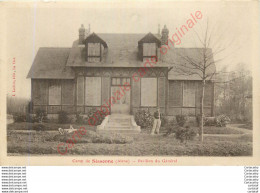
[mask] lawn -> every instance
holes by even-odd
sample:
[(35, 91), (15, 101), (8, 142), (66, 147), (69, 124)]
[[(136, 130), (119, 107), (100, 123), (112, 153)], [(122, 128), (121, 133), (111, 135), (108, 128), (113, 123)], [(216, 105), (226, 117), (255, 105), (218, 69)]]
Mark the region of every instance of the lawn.
[[(33, 130), (34, 126), (36, 126), (40, 124), (38, 123), (33, 123), (23, 122), (20, 122), (16, 123), (12, 123), (7, 125), (7, 131), (22, 130)], [(68, 129), (70, 126), (70, 124), (66, 124), (50, 123), (44, 123), (45, 129), (47, 131), (58, 131), (58, 128)], [(84, 127), (85, 127), (89, 130), (93, 130), (93, 131), (97, 128), (88, 125), (84, 125)], [(79, 129), (82, 125), (83, 126), (82, 124), (73, 124), (73, 126), (75, 129)]]
[(244, 132), (236, 130), (231, 128), (225, 127), (224, 127), (208, 126), (205, 126), (204, 129), (204, 134), (243, 134)]
[[(108, 139), (112, 137), (107, 134), (107, 136), (100, 135), (101, 140), (96, 140), (97, 137), (93, 131), (88, 130), (86, 134), (86, 138), (91, 138), (91, 140), (84, 140), (77, 143), (70, 149), (66, 155), (114, 155), (137, 156), (156, 156), (154, 155), (163, 156), (252, 156), (252, 136), (251, 134), (235, 136), (234, 135), (226, 136), (205, 136), (204, 142), (202, 145), (198, 140), (198, 136), (193, 140), (186, 143), (181, 143), (175, 139), (174, 135), (170, 135), (166, 137), (162, 135), (158, 135), (152, 136), (145, 130), (138, 134), (122, 134), (121, 137), (126, 137), (133, 140), (128, 140), (118, 143)], [(17, 127), (14, 123), (11, 127), (11, 123), (8, 132), (8, 151), (9, 155), (33, 154), (36, 155), (53, 154), (62, 156), (57, 151), (57, 145), (62, 141), (60, 137), (57, 137), (58, 133), (57, 131), (41, 131), (37, 132), (33, 131), (28, 131), (28, 132), (11, 129)], [(92, 137), (88, 136), (90, 133)], [(75, 126), (76, 128), (81, 126)], [(92, 130), (94, 128), (88, 128)]]

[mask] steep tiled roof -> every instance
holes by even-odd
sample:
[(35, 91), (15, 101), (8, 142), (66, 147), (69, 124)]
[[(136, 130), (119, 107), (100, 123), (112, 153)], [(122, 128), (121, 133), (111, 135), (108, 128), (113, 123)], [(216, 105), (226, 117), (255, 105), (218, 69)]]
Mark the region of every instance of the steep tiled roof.
[[(173, 68), (168, 72), (168, 79), (173, 80), (201, 80), (202, 72), (199, 70), (193, 68), (195, 67), (191, 65), (191, 63), (202, 66), (203, 62), (203, 54), (205, 49), (201, 48), (174, 48), (172, 49), (168, 49), (166, 54), (165, 52), (165, 54), (161, 56), (161, 62), (170, 65), (168, 66)], [(206, 64), (211, 64), (206, 69), (206, 75), (211, 75), (212, 73), (213, 75), (216, 70), (214, 60), (211, 49), (206, 49), (206, 55), (208, 59)], [(208, 79), (210, 78), (214, 79), (214, 75), (213, 77), (209, 77)]]
[(98, 34), (98, 36), (104, 40), (107, 44), (108, 48), (103, 55), (103, 58), (101, 62), (96, 63), (92, 63), (85, 61), (85, 57), (82, 54), (83, 47), (78, 47), (78, 41), (74, 41), (72, 49), (68, 60), (67, 66), (72, 66), (101, 67), (139, 67), (142, 63), (138, 57), (138, 41), (143, 38), (146, 34)]
[(73, 71), (70, 67), (66, 67), (67, 60), (70, 52), (70, 48), (40, 48), (38, 51), (30, 70), (26, 78), (50, 79), (73, 79), (74, 75)]
[[(27, 78), (44, 78), (71, 79), (75, 77), (71, 67), (139, 67), (143, 66), (143, 62), (138, 58), (138, 41), (142, 39), (146, 34), (98, 34), (99, 37), (106, 42), (108, 47), (103, 54), (103, 58), (101, 62), (91, 63), (85, 61), (84, 50), (84, 46), (78, 46), (78, 40), (74, 42), (72, 48), (40, 48), (36, 56)], [(171, 47), (164, 56), (162, 54), (160, 59), (154, 67), (172, 67), (168, 74), (168, 79), (173, 80), (200, 80), (199, 76), (195, 74), (185, 74), (178, 72), (179, 64), (188, 64), (186, 59), (187, 57), (197, 63), (202, 61), (203, 48), (175, 48)], [(215, 66), (212, 56), (209, 61), (213, 63), (207, 70), (207, 72), (215, 72)], [(211, 49), (207, 49), (208, 56), (212, 52)]]

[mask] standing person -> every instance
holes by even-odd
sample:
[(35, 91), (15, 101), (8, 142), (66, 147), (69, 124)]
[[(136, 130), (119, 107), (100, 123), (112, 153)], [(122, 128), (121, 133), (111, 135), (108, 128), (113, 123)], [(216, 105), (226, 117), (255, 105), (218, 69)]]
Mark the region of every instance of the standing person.
[(161, 116), (160, 112), (160, 108), (158, 106), (157, 109), (154, 113), (154, 121), (152, 130), (151, 135), (152, 135), (156, 134), (154, 133), (159, 134), (159, 132), (161, 124), (160, 116)]

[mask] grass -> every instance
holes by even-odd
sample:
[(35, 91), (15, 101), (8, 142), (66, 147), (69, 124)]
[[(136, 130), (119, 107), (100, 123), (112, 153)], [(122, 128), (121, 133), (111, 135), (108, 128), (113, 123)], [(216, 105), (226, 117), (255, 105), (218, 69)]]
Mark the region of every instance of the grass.
[[(237, 129), (233, 129), (228, 127), (224, 127), (210, 126), (204, 126), (204, 134), (243, 134), (244, 132), (236, 130)], [(168, 131), (164, 128), (160, 128), (162, 129), (159, 131), (166, 132)], [(197, 127), (191, 127), (197, 130), (198, 133), (199, 128)]]
[[(112, 135), (101, 135), (100, 139), (106, 139), (103, 141), (88, 141), (88, 137), (92, 140), (96, 137), (92, 137), (100, 135), (88, 130), (86, 136), (83, 141), (74, 144), (72, 148), (68, 149), (68, 153), (65, 155), (110, 155), (133, 156), (252, 156), (252, 136), (251, 134), (235, 136), (234, 135), (226, 136), (205, 136), (203, 145), (200, 143), (197, 136), (193, 141), (189, 141), (186, 143), (182, 143), (175, 139), (174, 135), (170, 135), (167, 137), (160, 135), (151, 136), (147, 130), (145, 130), (139, 134), (125, 134), (119, 137), (119, 139), (127, 138), (131, 140), (126, 142), (117, 144), (116, 142), (106, 141)], [(41, 132), (30, 131), (26, 132), (12, 129), (9, 128), (7, 133), (8, 135), (8, 151), (9, 155), (27, 155), (25, 154), (41, 155), (48, 154), (59, 155), (57, 151), (57, 145), (64, 139), (57, 137), (58, 133), (57, 131), (39, 131)], [(87, 136), (88, 132), (92, 136)], [(52, 128), (57, 126), (55, 123)], [(18, 127), (13, 125), (11, 128)]]
[(253, 126), (252, 123), (245, 123), (247, 124), (239, 125), (238, 128), (240, 128), (249, 130), (253, 130)]
[[(39, 123), (32, 123), (24, 122), (21, 122), (17, 123), (12, 123), (7, 125), (7, 131), (22, 130), (33, 130), (33, 129), (35, 125), (39, 125)], [(50, 123), (43, 123), (46, 128), (45, 130), (48, 131), (57, 131), (59, 127), (60, 128), (67, 129), (70, 127), (70, 124), (66, 124)], [(72, 124), (75, 129), (78, 129), (82, 126), (89, 130), (95, 131), (96, 127), (88, 126), (90, 125), (76, 124)]]
[(225, 127), (208, 126), (205, 126), (204, 129), (204, 134), (243, 134), (243, 132), (241, 131), (236, 130), (231, 128)]

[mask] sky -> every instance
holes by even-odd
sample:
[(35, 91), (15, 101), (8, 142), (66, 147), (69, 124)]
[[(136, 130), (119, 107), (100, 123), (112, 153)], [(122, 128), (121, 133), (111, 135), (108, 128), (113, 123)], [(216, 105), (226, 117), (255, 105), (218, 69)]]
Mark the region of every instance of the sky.
[(157, 33), (159, 23), (162, 28), (165, 24), (169, 30), (169, 36), (174, 33), (189, 19), (194, 15), (196, 11), (201, 11), (202, 17), (195, 25), (193, 29), (186, 33), (182, 38), (181, 44), (175, 47), (201, 47), (195, 32), (196, 31), (202, 38), (207, 22), (209, 30), (212, 34), (212, 50), (222, 47), (226, 48), (224, 52), (214, 59), (226, 58), (216, 66), (219, 71), (225, 66), (231, 71), (240, 63), (244, 63), (247, 69), (251, 70), (255, 56), (254, 51), (257, 46), (258, 49), (258, 19), (255, 14), (257, 4), (250, 2), (206, 2), (202, 3), (182, 2), (164, 2), (114, 3), (110, 2), (84, 3), (67, 3), (65, 4), (49, 2), (50, 3), (16, 4), (6, 6), (4, 14), (3, 13), (5, 28), (1, 28), (5, 38), (3, 46), (5, 51), (5, 58), (4, 63), (6, 72), (7, 85), (7, 92), (10, 96), (12, 92), (12, 65), (13, 58), (15, 58), (16, 72), (16, 97), (30, 98), (30, 80), (26, 78), (39, 47), (71, 47), (74, 40), (78, 39), (78, 29), (82, 23), (86, 26), (91, 25), (91, 32), (100, 33), (141, 33), (145, 34), (149, 32)]

